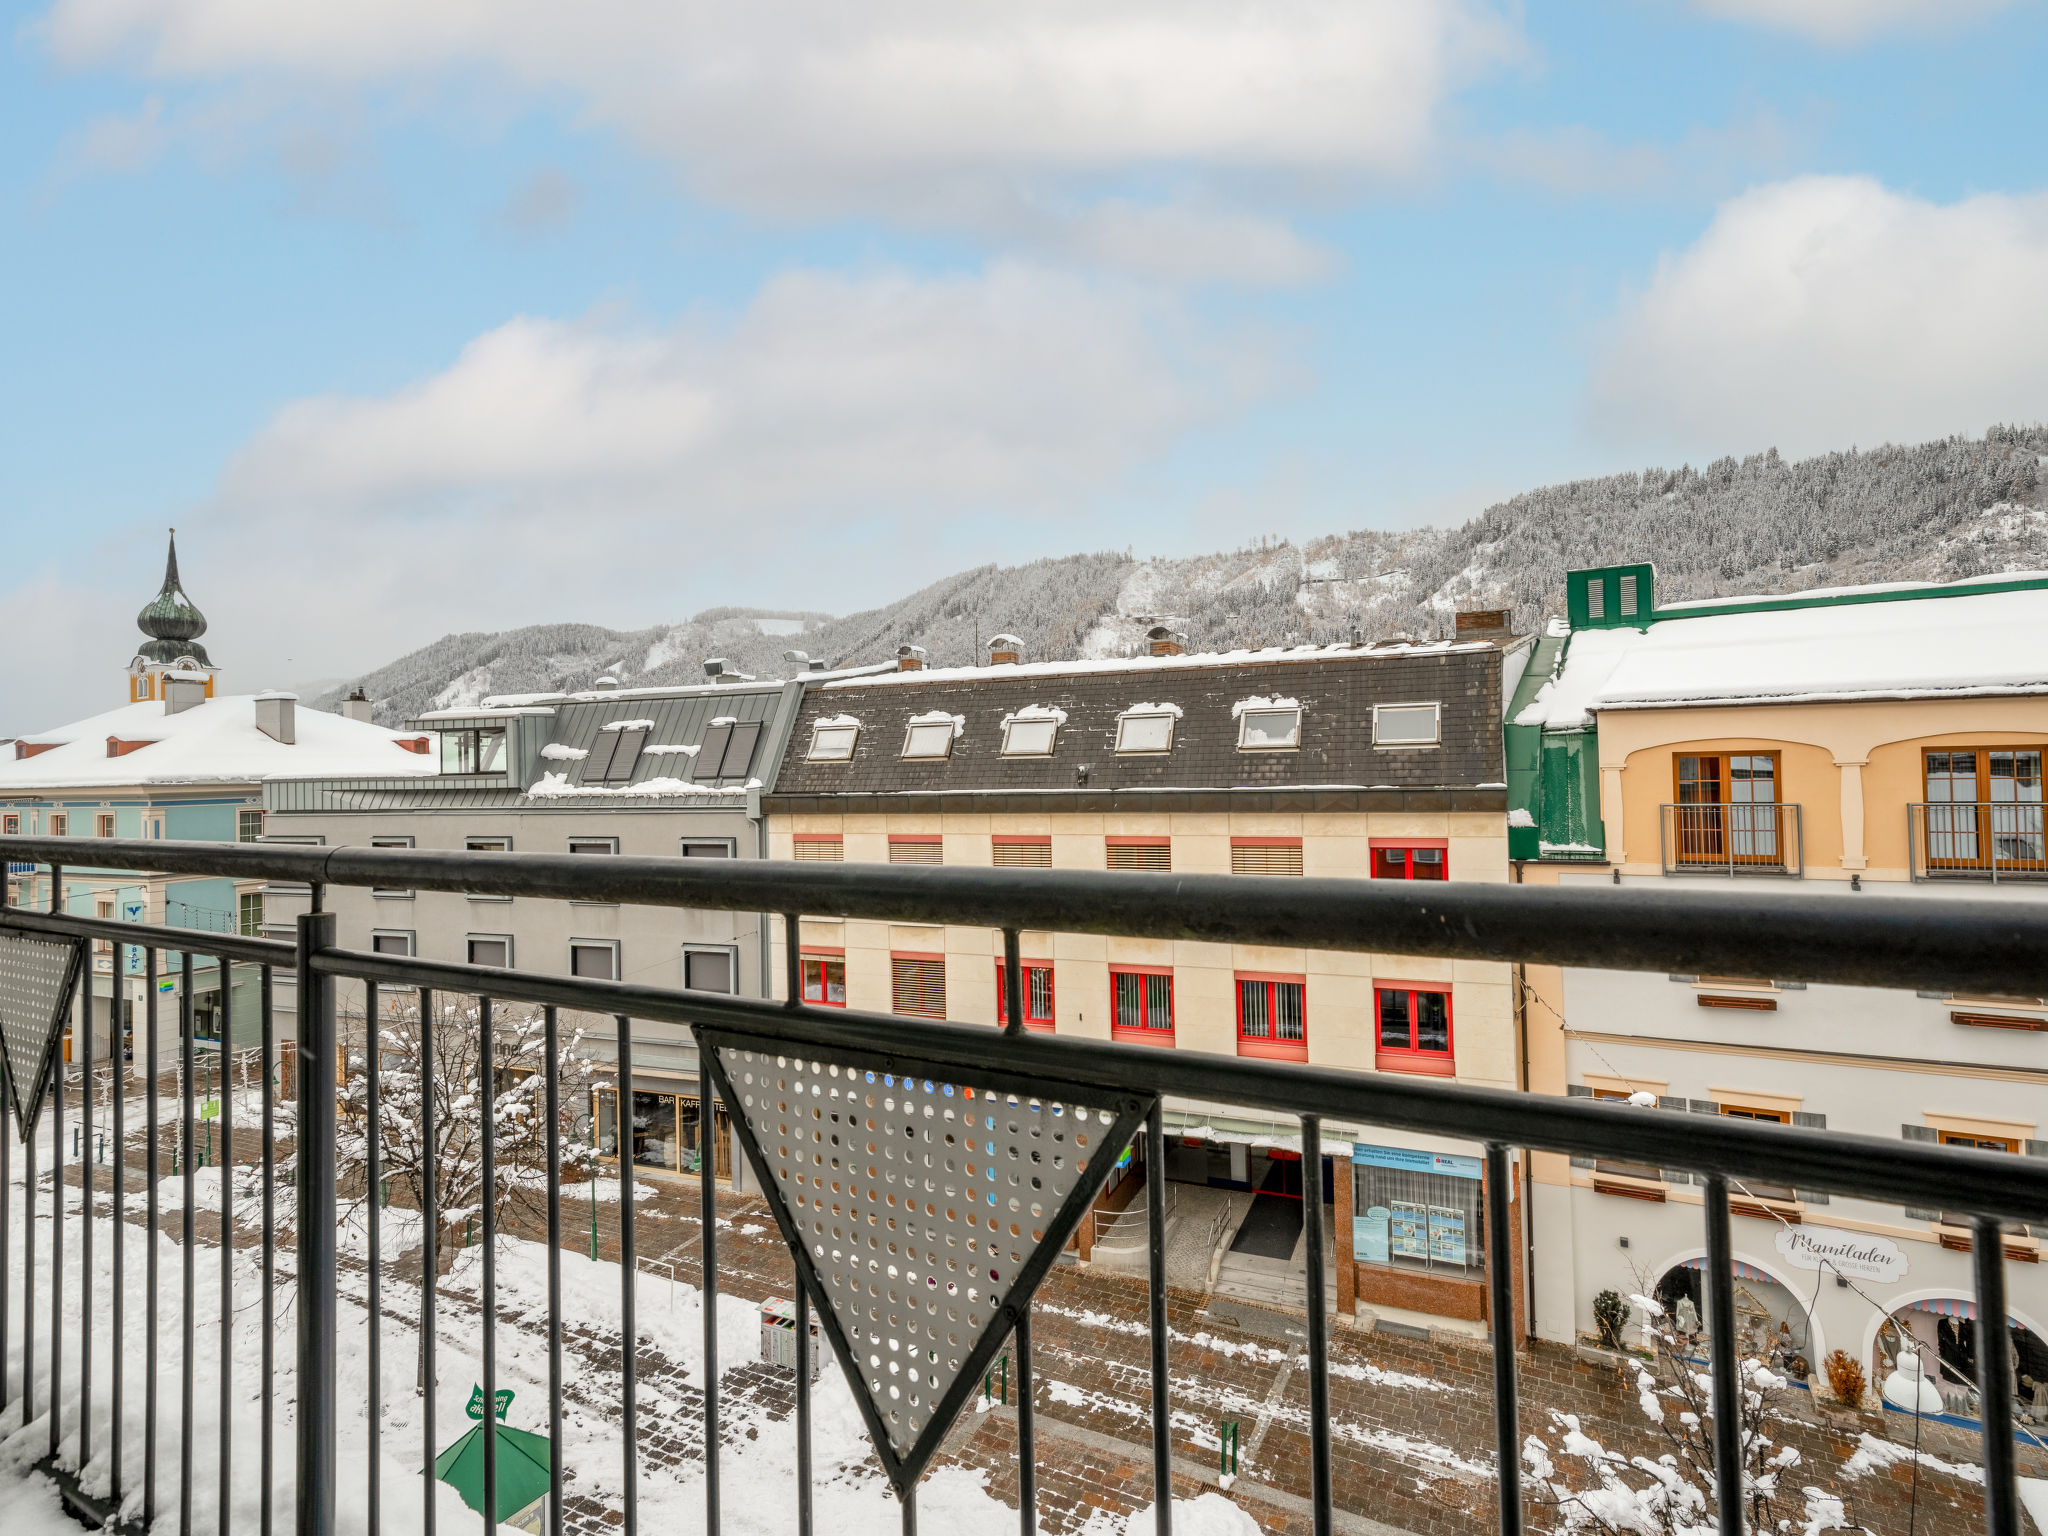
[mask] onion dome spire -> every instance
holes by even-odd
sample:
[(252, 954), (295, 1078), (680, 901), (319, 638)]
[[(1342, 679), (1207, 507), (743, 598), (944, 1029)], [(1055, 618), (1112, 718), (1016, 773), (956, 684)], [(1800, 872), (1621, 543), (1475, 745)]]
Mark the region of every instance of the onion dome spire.
[(182, 590), (176, 555), (175, 533), (172, 529), (163, 585), (157, 596), (138, 613), (137, 625), (149, 638), (137, 652), (140, 659), (169, 665), (188, 658), (202, 666), (211, 666), (210, 660), (197, 638), (207, 630), (207, 620)]

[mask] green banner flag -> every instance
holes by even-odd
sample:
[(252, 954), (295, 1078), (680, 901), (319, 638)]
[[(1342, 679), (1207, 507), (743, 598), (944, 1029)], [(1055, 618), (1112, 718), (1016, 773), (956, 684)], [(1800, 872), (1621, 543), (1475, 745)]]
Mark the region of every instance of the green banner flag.
[[(466, 1409), (467, 1415), (472, 1420), (481, 1421), (484, 1417), (484, 1398), (481, 1386), (475, 1385)], [(501, 1421), (506, 1419), (514, 1394), (512, 1390), (500, 1388), (495, 1395), (496, 1418)]]

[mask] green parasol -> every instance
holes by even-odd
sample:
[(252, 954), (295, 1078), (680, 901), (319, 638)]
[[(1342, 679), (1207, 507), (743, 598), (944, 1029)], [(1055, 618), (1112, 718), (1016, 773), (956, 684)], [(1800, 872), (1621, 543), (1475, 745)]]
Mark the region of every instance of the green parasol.
[[(435, 1459), (434, 1475), (454, 1488), (469, 1508), (483, 1513), (484, 1464), (484, 1437), (487, 1427), (496, 1432), (497, 1521), (507, 1521), (550, 1492), (550, 1442), (547, 1437), (507, 1426), (479, 1422)], [(502, 1418), (509, 1405), (510, 1391), (499, 1391), (498, 1417)], [(481, 1419), (481, 1392), (477, 1392), (470, 1406), (471, 1417)]]

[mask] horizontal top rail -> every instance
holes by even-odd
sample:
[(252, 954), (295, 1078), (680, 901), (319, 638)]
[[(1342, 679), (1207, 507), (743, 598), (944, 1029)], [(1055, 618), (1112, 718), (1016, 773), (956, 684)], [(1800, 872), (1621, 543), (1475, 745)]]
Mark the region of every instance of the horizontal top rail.
[(2011, 995), (2048, 995), (2048, 906), (2017, 900), (1930, 901), (1907, 897), (1789, 894), (1771, 897), (1767, 909), (1745, 894), (1322, 877), (1274, 879), (1229, 875), (702, 860), (662, 857), (285, 847), (261, 844), (0, 837), (0, 853), (10, 860), (281, 881), (840, 917), (1699, 974), (1745, 974), (1811, 982)]

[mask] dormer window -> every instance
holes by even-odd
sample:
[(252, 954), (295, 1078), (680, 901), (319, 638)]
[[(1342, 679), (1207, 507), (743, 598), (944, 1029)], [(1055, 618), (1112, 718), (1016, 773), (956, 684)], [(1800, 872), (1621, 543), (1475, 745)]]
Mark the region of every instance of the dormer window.
[(1171, 751), (1175, 724), (1182, 712), (1177, 705), (1139, 704), (1133, 706), (1118, 717), (1115, 751), (1120, 754), (1163, 754)]
[(441, 731), (441, 771), (445, 773), (491, 773), (504, 771), (506, 758), (506, 731), (502, 728), (458, 728)]
[(908, 723), (901, 757), (906, 760), (931, 760), (948, 758), (954, 741), (964, 730), (964, 717), (952, 715), (941, 710), (913, 717)]
[(1067, 720), (1064, 711), (1033, 705), (1005, 717), (1002, 722), (1003, 737), (1001, 755), (1005, 757), (1049, 757), (1053, 751), (1058, 729)]
[(1302, 710), (1297, 700), (1283, 698), (1256, 697), (1242, 701), (1233, 708), (1239, 723), (1239, 749), (1245, 751), (1297, 749), (1300, 744)]
[(850, 716), (841, 715), (818, 720), (814, 725), (812, 738), (807, 757), (808, 761), (841, 762), (848, 761), (852, 758), (860, 731), (859, 721)]
[(1418, 748), (1438, 746), (1440, 739), (1440, 703), (1376, 704), (1373, 714), (1373, 743), (1377, 747)]

